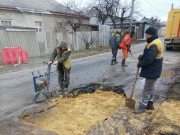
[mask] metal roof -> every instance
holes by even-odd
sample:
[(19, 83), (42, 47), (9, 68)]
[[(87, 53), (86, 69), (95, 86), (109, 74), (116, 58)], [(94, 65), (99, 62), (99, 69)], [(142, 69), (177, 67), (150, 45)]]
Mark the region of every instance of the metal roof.
[(64, 6), (55, 0), (0, 0), (0, 5), (14, 7), (18, 8), (19, 10), (23, 9), (21, 10), (29, 9), (34, 10), (49, 11), (62, 12), (65, 8)]

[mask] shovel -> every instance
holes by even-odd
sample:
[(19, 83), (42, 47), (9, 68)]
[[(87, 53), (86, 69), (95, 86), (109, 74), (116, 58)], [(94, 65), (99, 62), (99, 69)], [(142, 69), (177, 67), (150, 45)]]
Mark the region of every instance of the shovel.
[(130, 53), (132, 57), (134, 57), (131, 52), (128, 53)]
[(139, 67), (138, 66), (135, 78), (134, 83), (130, 97), (131, 98), (126, 98), (125, 102), (125, 106), (129, 107), (130, 108), (134, 109), (135, 105), (135, 101), (136, 100), (132, 99), (133, 95), (136, 82), (139, 71)]

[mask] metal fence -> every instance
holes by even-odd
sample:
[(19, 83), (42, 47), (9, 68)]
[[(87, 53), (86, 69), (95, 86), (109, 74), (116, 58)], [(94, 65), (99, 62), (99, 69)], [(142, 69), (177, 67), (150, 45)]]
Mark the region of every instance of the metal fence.
[[(62, 33), (48, 32), (25, 31), (6, 31), (6, 29), (1, 29), (0, 32), (0, 53), (4, 47), (22, 47), (29, 55), (29, 57), (42, 56), (40, 55), (48, 54), (52, 53), (53, 49), (63, 40), (63, 36)], [(99, 32), (97, 31), (91, 31), (90, 33), (89, 39), (90, 39), (95, 36), (97, 36), (97, 38), (96, 40), (90, 48), (97, 47), (98, 45), (101, 46), (108, 44), (110, 36), (110, 27), (106, 25), (103, 25), (99, 26)], [(82, 40), (81, 35), (82, 37), (82, 32), (78, 32), (74, 35), (76, 35), (76, 44), (75, 49), (73, 45), (73, 44), (73, 38), (69, 38), (68, 39), (68, 44), (69, 42), (71, 49), (72, 47), (75, 51), (82, 50), (86, 49), (86, 45), (84, 41)], [(0, 62), (2, 62), (2, 59), (0, 55)], [(72, 40), (72, 41), (69, 41), (70, 40)]]
[[(21, 47), (26, 51), (27, 51), (30, 57), (35, 56), (40, 56), (40, 51), (37, 40), (36, 41), (36, 36), (35, 32), (31, 31), (23, 32), (11, 32), (4, 30), (0, 30), (0, 52), (3, 48), (8, 47)], [(2, 59), (0, 55), (0, 62), (2, 62)]]
[[(4, 47), (22, 47), (29, 55), (29, 57), (42, 56), (40, 55), (48, 54), (52, 53), (53, 49), (58, 45), (58, 41), (59, 41), (63, 40), (62, 35), (61, 33), (52, 33), (44, 32), (26, 31), (6, 31), (5, 29), (1, 29), (3, 30), (0, 30), (0, 53)], [(0, 55), (0, 62), (2, 62), (2, 59)]]

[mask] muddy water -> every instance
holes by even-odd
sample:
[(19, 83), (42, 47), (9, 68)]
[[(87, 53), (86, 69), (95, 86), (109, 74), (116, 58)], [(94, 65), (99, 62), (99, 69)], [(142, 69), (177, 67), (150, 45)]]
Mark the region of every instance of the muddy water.
[[(122, 95), (115, 93), (111, 91), (104, 91), (96, 90), (95, 92), (91, 94), (89, 93), (80, 95), (75, 98), (65, 98), (59, 97), (53, 100), (58, 103), (56, 107), (52, 109), (50, 113), (44, 114), (30, 122), (33, 124), (47, 130), (53, 131), (61, 135), (61, 134), (74, 135), (80, 135), (85, 134), (88, 130), (97, 125), (104, 122), (106, 120), (113, 114), (118, 110), (121, 105), (121, 104), (125, 99)], [(26, 118), (26, 121), (28, 121), (28, 118)]]

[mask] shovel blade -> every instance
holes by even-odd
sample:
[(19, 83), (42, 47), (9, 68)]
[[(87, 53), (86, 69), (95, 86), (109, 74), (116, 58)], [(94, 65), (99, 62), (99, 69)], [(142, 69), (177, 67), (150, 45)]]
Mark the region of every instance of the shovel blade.
[(46, 100), (46, 95), (41, 92), (36, 92), (34, 96), (34, 102), (36, 103)]
[(131, 99), (130, 98), (126, 98), (125, 103), (126, 106), (133, 109), (135, 108), (135, 103), (136, 103), (134, 99), (129, 100)]

